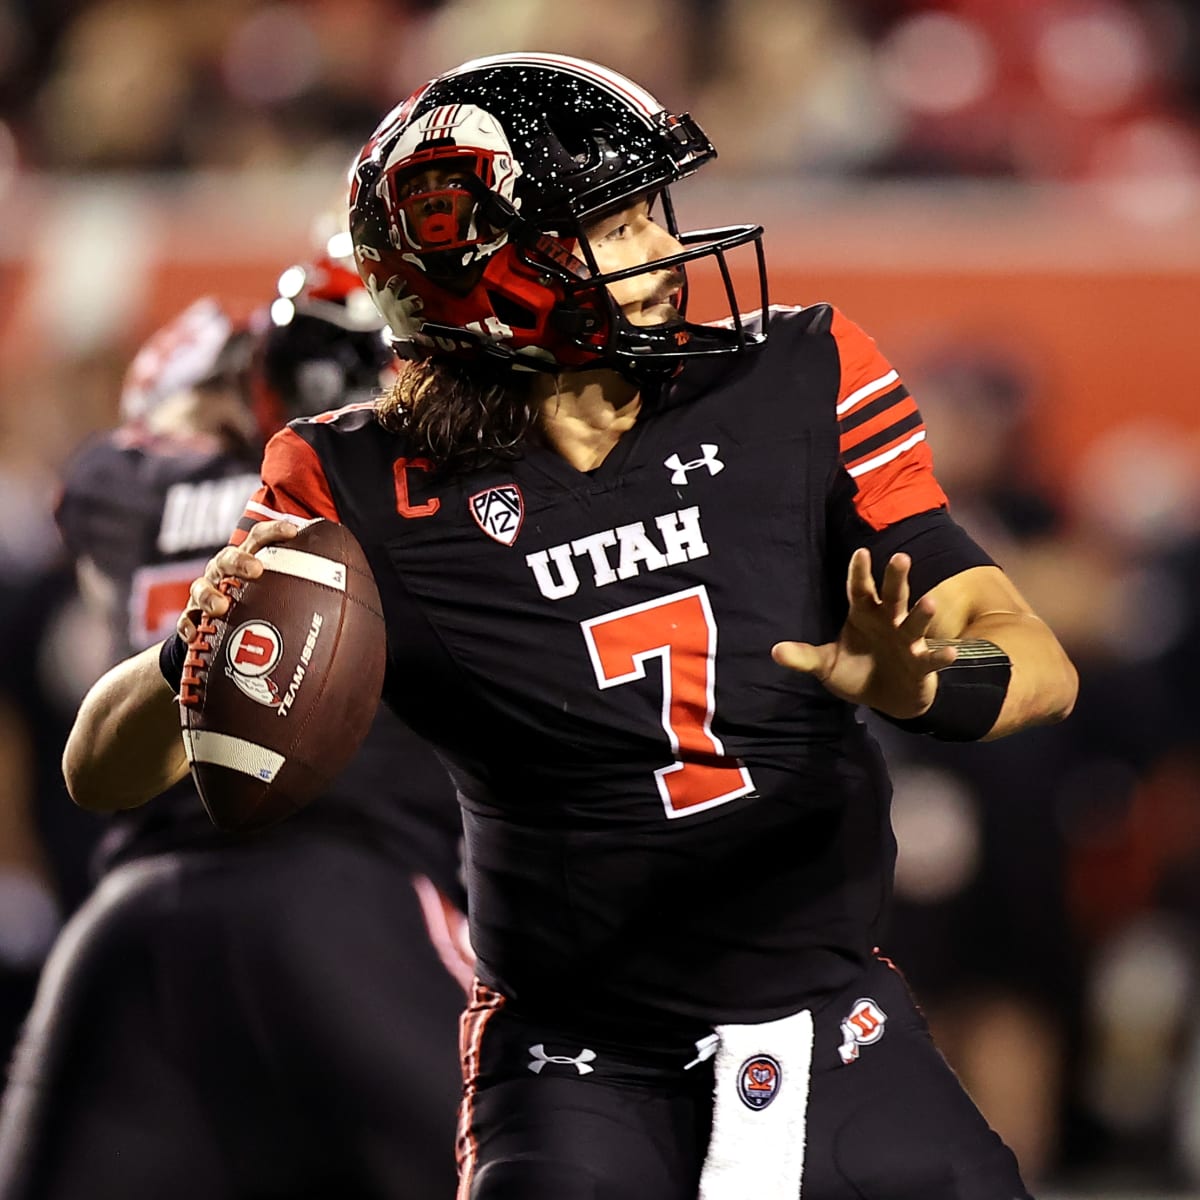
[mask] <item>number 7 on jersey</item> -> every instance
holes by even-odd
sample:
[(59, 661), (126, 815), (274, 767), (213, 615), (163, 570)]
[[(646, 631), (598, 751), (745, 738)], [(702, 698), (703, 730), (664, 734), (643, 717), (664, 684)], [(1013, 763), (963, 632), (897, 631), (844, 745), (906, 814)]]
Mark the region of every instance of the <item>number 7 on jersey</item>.
[(725, 754), (723, 745), (710, 728), (714, 712), (717, 629), (705, 586), (700, 586), (581, 622), (598, 687), (606, 689), (646, 678), (648, 661), (658, 658), (662, 683), (662, 724), (676, 761), (654, 772), (667, 817), (681, 817), (728, 802), (755, 789), (747, 768)]

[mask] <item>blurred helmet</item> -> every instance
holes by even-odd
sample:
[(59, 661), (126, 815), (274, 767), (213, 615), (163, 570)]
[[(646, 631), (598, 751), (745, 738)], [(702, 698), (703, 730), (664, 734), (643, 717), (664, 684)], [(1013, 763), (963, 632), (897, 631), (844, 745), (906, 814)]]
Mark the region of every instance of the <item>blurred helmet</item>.
[[(574, 58), (545, 54), (505, 54), (470, 62), (428, 83), (386, 117), (365, 146), (351, 174), (350, 225), (358, 271), (392, 331), (398, 351), (414, 358), (432, 354), (494, 358), (538, 369), (611, 365), (626, 372), (673, 370), (682, 359), (740, 351), (764, 340), (744, 327), (725, 255), (730, 249), (753, 243), (759, 273), (755, 301), (767, 307), (760, 226), (744, 225), (680, 234), (667, 188), (715, 157), (715, 150), (691, 116), (671, 114), (641, 87), (609, 69)], [(685, 287), (678, 321), (649, 327), (628, 323), (606, 289), (610, 282), (711, 257), (718, 261), (731, 316), (721, 329), (687, 321)], [(661, 198), (665, 226), (684, 245), (684, 251), (623, 272), (600, 273), (582, 223), (646, 196)]]
[(236, 385), (247, 361), (246, 332), (213, 297), (205, 297), (196, 301), (150, 337), (134, 357), (124, 376), (119, 403), (120, 418), (126, 423), (143, 422), (153, 411), (180, 394), (203, 386)]
[(268, 434), (294, 417), (309, 416), (337, 407), (373, 398), (395, 356), (385, 340), (385, 321), (350, 264), (326, 255), (311, 263), (289, 267), (279, 278), (276, 299), (258, 321), (261, 326), (255, 373), (255, 405), (263, 431)]

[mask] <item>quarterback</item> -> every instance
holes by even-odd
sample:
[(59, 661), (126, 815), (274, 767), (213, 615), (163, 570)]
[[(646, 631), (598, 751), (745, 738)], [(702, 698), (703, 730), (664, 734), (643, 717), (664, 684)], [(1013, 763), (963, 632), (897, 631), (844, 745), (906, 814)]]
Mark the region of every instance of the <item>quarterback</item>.
[[(461, 1198), (538, 1200), (1013, 1200), (1027, 1196), (1014, 1160), (943, 1063), (899, 974), (882, 954), (894, 856), (886, 768), (855, 710), (865, 704), (919, 735), (973, 741), (1064, 718), (1075, 702), (1076, 674), (1054, 636), (986, 552), (955, 524), (935, 475), (918, 406), (873, 340), (834, 306), (770, 307), (759, 226), (681, 232), (669, 190), (716, 155), (693, 118), (669, 112), (634, 82), (596, 64), (539, 53), (478, 59), (428, 83), (384, 119), (352, 172), (349, 212), (359, 272), (411, 364), (380, 403), (289, 425), (266, 448), (261, 485), (234, 539), (194, 583), (179, 635), (227, 606), (215, 583), (262, 570), (252, 553), (314, 515), (346, 523), (371, 559), (388, 623), (387, 704), (440, 751), (461, 794), (476, 985), (461, 1028), (465, 1085), (459, 1139)], [(186, 770), (169, 685), (182, 643), (168, 639), (161, 651), (126, 661), (84, 704), (65, 761), (77, 800), (139, 804)], [(704, 325), (687, 316), (688, 269), (715, 263), (730, 303), (727, 320)], [(738, 247), (758, 261), (758, 286), (743, 305), (726, 259)]]

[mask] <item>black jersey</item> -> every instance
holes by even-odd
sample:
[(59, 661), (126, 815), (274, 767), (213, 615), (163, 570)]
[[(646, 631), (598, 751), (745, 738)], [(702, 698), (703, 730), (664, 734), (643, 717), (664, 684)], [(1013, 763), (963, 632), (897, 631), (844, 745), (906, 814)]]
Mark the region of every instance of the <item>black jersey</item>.
[(772, 310), (769, 342), (756, 355), (717, 365), (693, 363), (593, 472), (580, 473), (548, 447), (530, 443), (522, 457), (451, 479), (440, 477), (365, 405), (291, 425), (267, 447), (263, 488), (246, 513), (243, 529), (270, 512), (343, 521), (362, 542), (379, 584), (388, 624), (389, 668), (384, 697), (452, 763), (464, 806), (473, 940), (483, 980), (525, 1008), (590, 1016), (692, 1017), (709, 1022), (772, 1019), (836, 990), (866, 965), (888, 903), (894, 851), (888, 817), (889, 788), (879, 754), (852, 711), (815, 681), (774, 664), (770, 648), (779, 639), (832, 640), (844, 621), (846, 563), (857, 545), (872, 546), (879, 564), (898, 548), (913, 554), (915, 594), (966, 568), (991, 562), (946, 514), (915, 403), (870, 339), (834, 309)]
[(114, 661), (141, 650), (169, 634), (187, 601), (189, 584), (203, 571), (209, 557), (223, 544), (230, 512), (239, 514), (258, 484), (257, 464), (246, 456), (228, 452), (217, 439), (203, 436), (166, 438), (128, 426), (86, 443), (68, 466), (56, 514), (63, 540), (76, 561), (91, 563), (104, 579)]
[[(127, 426), (85, 445), (68, 467), (56, 516), (72, 557), (93, 567), (93, 587), (104, 594), (115, 658), (124, 657), (168, 636), (188, 598), (189, 585), (222, 546), (260, 483), (257, 459), (226, 450), (219, 440), (208, 436), (161, 437)], [(460, 822), (450, 783), (432, 753), (383, 709), (360, 755), (323, 798), (292, 820), (355, 826), (430, 877), (450, 896), (461, 901), (458, 864)], [(116, 816), (104, 844), (105, 863), (180, 846), (221, 844), (226, 839), (210, 823), (189, 780), (185, 781), (151, 804)]]

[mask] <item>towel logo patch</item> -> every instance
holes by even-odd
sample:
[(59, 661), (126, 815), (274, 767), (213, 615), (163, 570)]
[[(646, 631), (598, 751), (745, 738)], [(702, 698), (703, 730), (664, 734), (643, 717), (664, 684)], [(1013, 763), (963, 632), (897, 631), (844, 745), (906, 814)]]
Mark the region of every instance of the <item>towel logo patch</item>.
[(859, 1047), (877, 1042), (882, 1038), (887, 1017), (881, 1008), (870, 998), (861, 998), (856, 1001), (849, 1014), (841, 1024), (841, 1030), (844, 1040), (838, 1051), (843, 1064), (849, 1064), (859, 1058)]
[(757, 1055), (746, 1060), (742, 1065), (738, 1074), (738, 1094), (745, 1105), (754, 1110), (761, 1110), (770, 1104), (778, 1093), (781, 1083), (781, 1067), (777, 1060), (768, 1055)]

